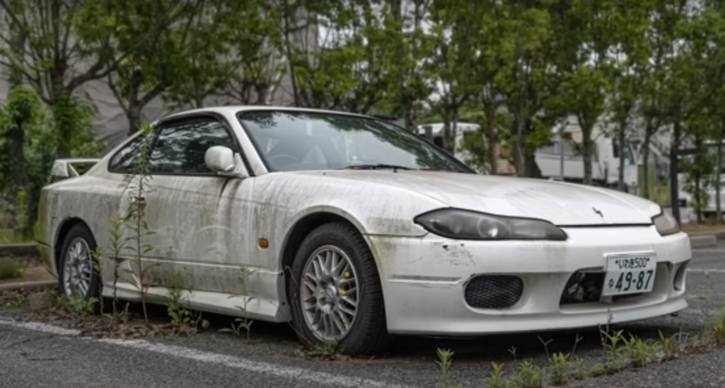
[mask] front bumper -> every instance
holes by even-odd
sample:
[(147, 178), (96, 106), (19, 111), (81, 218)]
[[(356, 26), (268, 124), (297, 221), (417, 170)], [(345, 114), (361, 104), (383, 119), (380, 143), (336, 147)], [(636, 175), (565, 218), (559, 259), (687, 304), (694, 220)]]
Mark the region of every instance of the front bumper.
[[(565, 242), (525, 241), (499, 241), (489, 242), (452, 240), (433, 235), (417, 238), (366, 236), (377, 261), (384, 292), (388, 331), (395, 334), (466, 335), (579, 328), (638, 320), (665, 315), (685, 309), (685, 267), (691, 256), (689, 239), (684, 233), (663, 237), (659, 235), (654, 227), (591, 227), (587, 228), (565, 228), (569, 238)], [(607, 254), (654, 251), (658, 265), (652, 292), (607, 302), (600, 301), (562, 304), (562, 293), (573, 274), (579, 271), (604, 271)], [(517, 303), (507, 308), (473, 308), (465, 301), (464, 293), (468, 280), (482, 274), (514, 275), (523, 279), (523, 291)]]

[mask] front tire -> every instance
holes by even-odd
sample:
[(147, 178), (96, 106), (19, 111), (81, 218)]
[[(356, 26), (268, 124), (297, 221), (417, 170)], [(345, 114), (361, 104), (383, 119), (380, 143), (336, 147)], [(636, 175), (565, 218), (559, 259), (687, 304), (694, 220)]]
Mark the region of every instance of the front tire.
[(310, 348), (337, 340), (342, 351), (350, 355), (383, 353), (389, 346), (391, 337), (387, 332), (382, 290), (376, 265), (370, 250), (362, 237), (353, 227), (343, 223), (330, 223), (318, 227), (306, 237), (296, 255), (292, 269), (292, 278), (288, 288), (293, 315), (293, 322), (298, 336), (303, 345)]
[(59, 262), (58, 273), (59, 289), (62, 294), (69, 298), (82, 297), (87, 299), (94, 298), (99, 298), (99, 280), (98, 273), (93, 264), (95, 260), (93, 256), (97, 245), (91, 233), (85, 225), (77, 224), (73, 226), (65, 237), (61, 251), (61, 256)]

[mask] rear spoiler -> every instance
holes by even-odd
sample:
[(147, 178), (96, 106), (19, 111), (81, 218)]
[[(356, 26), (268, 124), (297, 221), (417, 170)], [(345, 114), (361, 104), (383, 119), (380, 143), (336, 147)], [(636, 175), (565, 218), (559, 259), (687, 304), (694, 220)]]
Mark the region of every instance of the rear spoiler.
[[(66, 159), (59, 159), (55, 160), (52, 169), (51, 174), (55, 180), (59, 180), (81, 176), (90, 168), (97, 163), (101, 159), (87, 158), (70, 158)], [(79, 172), (73, 165), (87, 165)]]

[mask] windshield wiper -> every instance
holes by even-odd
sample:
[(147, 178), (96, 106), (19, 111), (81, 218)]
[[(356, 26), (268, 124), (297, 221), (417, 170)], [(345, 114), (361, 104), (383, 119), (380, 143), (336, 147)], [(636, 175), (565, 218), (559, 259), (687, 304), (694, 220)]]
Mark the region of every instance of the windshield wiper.
[(368, 170), (372, 169), (373, 170), (380, 169), (407, 170), (411, 170), (411, 168), (403, 166), (388, 164), (363, 164), (359, 165), (354, 165), (346, 166), (345, 169), (353, 169)]

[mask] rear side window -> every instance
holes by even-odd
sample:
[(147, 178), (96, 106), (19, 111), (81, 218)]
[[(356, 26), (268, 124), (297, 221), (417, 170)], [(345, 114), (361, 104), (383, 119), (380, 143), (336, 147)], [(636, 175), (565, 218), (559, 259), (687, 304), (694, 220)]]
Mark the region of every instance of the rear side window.
[(149, 163), (149, 171), (153, 173), (176, 174), (199, 174), (214, 173), (206, 167), (205, 159), (206, 151), (213, 146), (224, 146), (237, 151), (232, 138), (223, 124), (211, 118), (201, 118), (165, 125), (161, 127), (151, 153)]
[(141, 155), (143, 143), (144, 135), (138, 135), (115, 154), (110, 161), (109, 166), (110, 172), (127, 173), (131, 174), (136, 172), (139, 160)]

